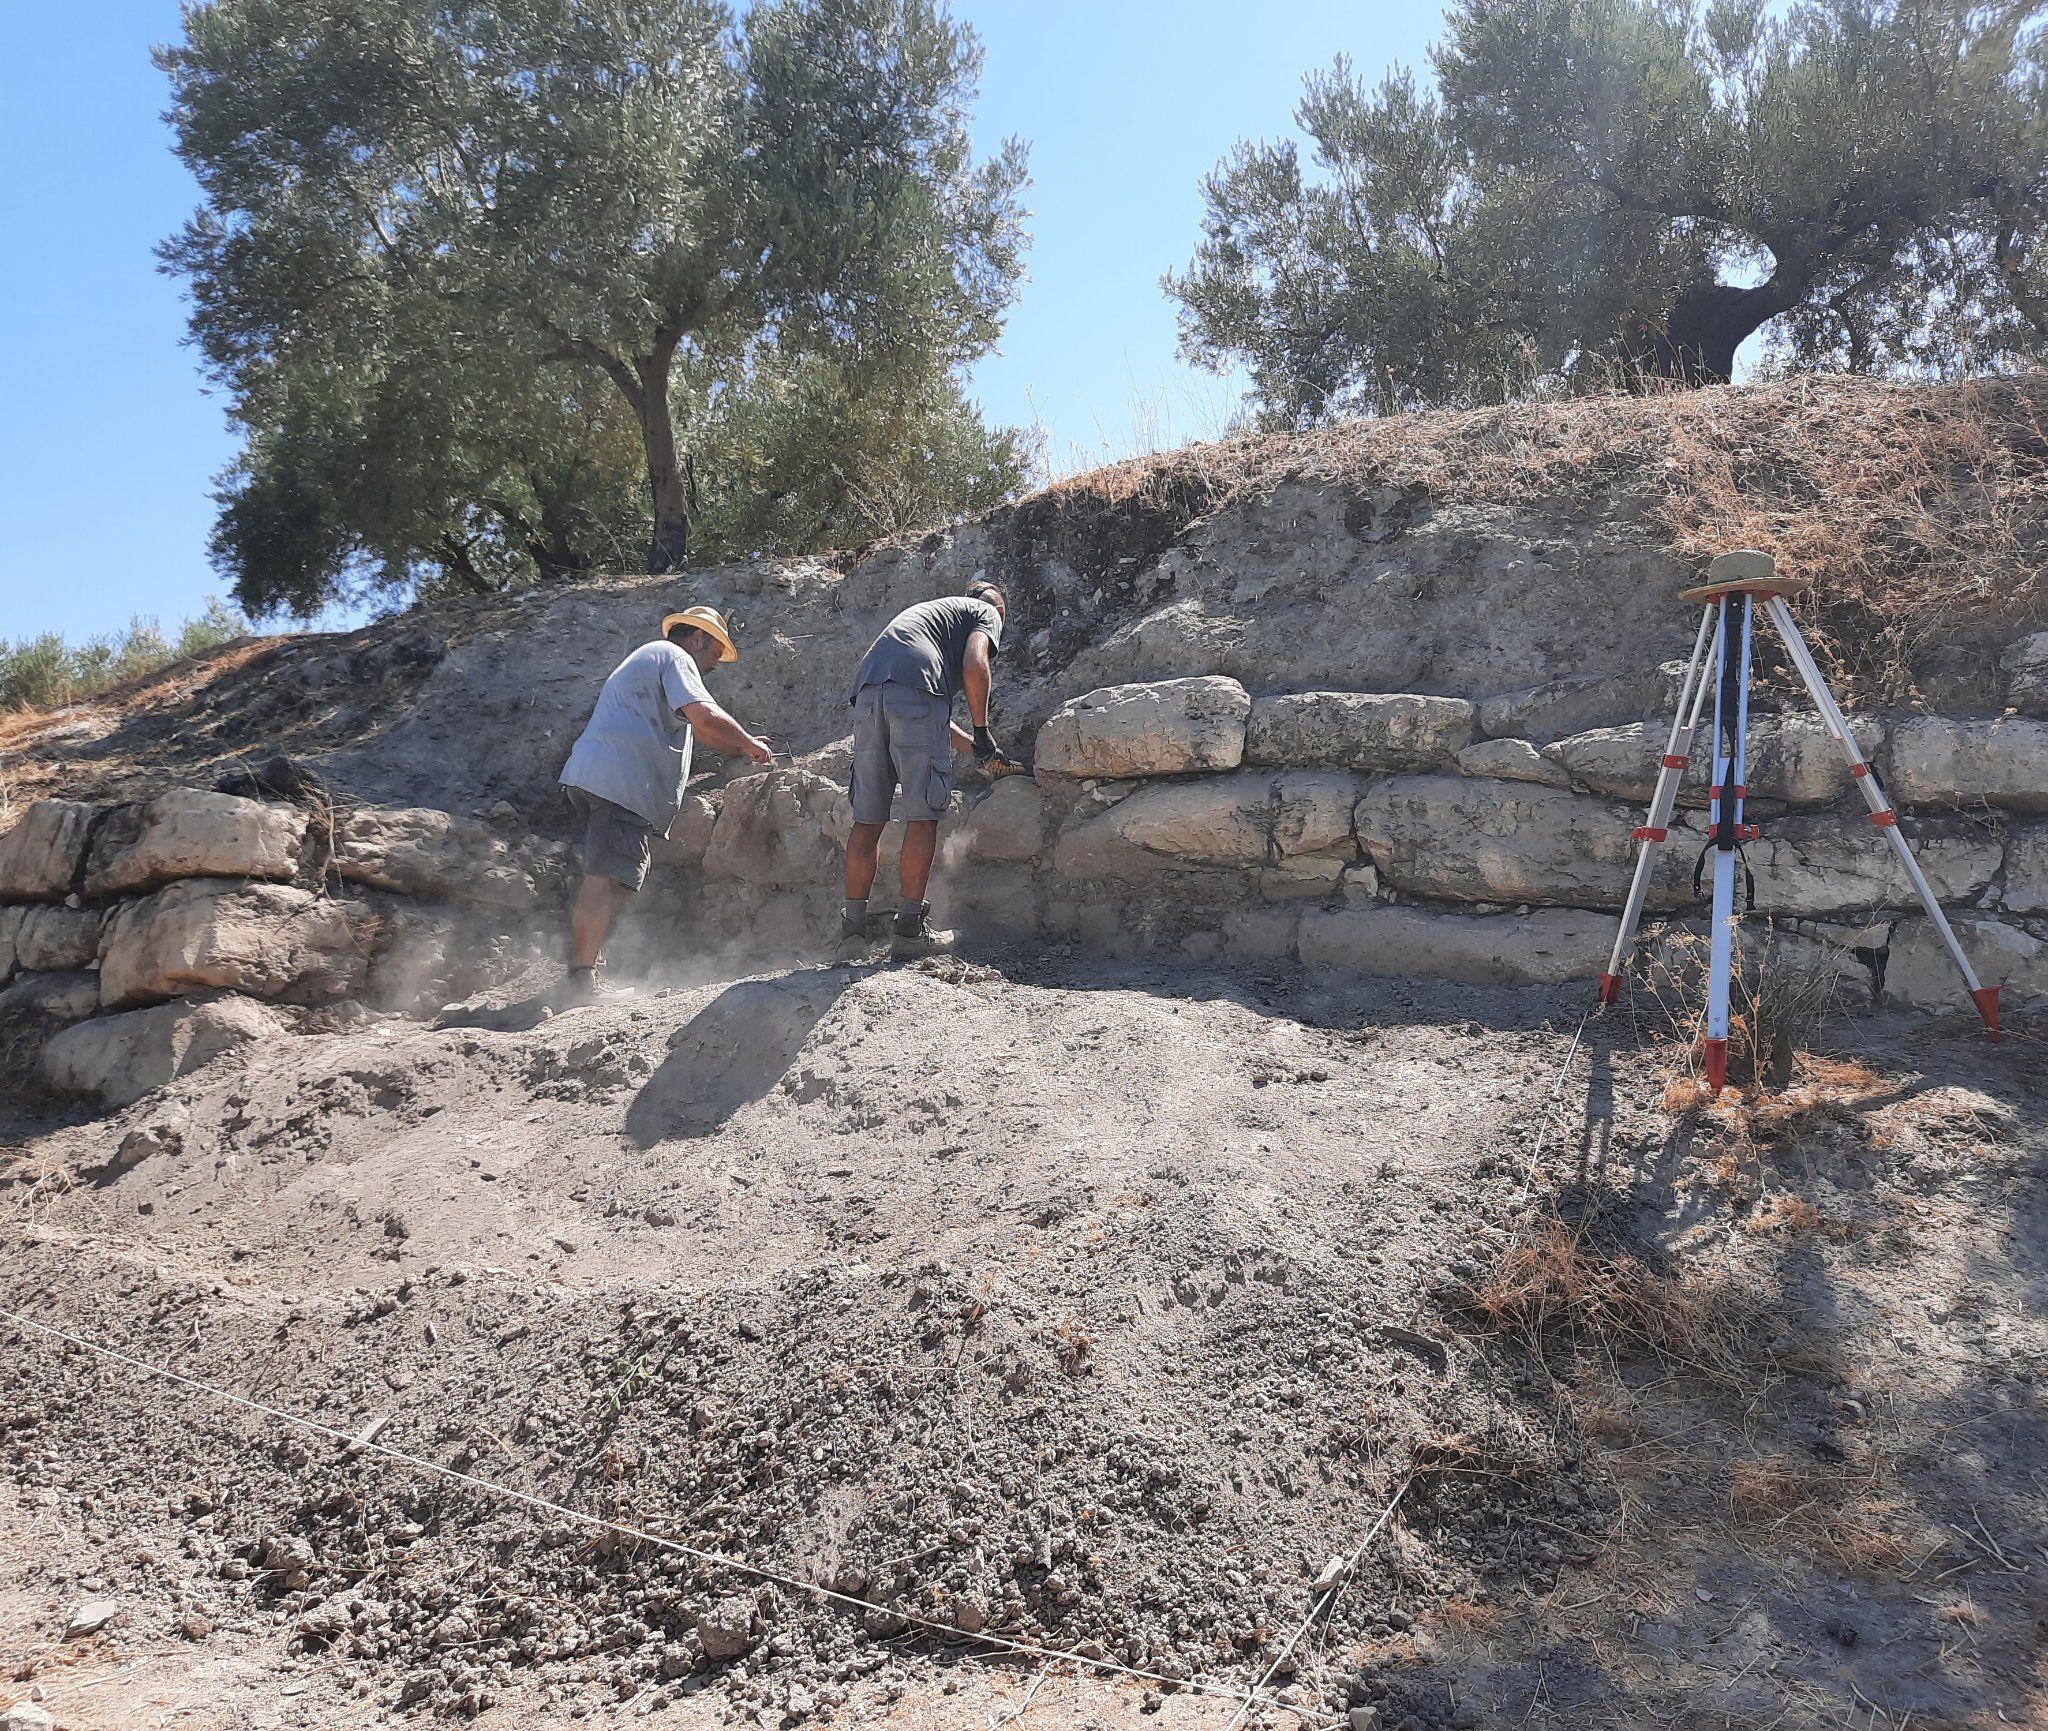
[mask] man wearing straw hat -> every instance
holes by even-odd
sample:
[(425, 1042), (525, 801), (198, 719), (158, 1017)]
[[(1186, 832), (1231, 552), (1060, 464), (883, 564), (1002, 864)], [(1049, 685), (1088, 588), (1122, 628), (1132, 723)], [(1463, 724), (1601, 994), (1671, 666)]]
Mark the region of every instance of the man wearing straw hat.
[(768, 741), (745, 730), (711, 698), (704, 679), (707, 669), (739, 658), (725, 618), (711, 607), (694, 606), (664, 617), (660, 637), (631, 652), (610, 675), (560, 777), (584, 827), (581, 881), (572, 907), (570, 968), (558, 1001), (567, 1007), (596, 1000), (603, 943), (616, 916), (645, 880), (654, 837), (666, 835), (683, 802), (696, 735), (716, 751), (766, 764), (772, 755)]

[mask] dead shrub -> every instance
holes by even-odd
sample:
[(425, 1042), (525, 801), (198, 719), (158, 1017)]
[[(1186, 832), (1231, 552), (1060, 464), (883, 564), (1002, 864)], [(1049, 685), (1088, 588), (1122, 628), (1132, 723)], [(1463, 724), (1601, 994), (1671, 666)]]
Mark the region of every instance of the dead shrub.
[(1596, 1353), (1606, 1358), (1641, 1352), (1724, 1384), (1741, 1385), (1750, 1380), (1744, 1348), (1755, 1318), (1727, 1292), (1656, 1272), (1633, 1254), (1601, 1254), (1555, 1217), (1543, 1221), (1500, 1256), (1490, 1274), (1466, 1295), (1464, 1308), (1491, 1328), (1520, 1337), (1537, 1353)]

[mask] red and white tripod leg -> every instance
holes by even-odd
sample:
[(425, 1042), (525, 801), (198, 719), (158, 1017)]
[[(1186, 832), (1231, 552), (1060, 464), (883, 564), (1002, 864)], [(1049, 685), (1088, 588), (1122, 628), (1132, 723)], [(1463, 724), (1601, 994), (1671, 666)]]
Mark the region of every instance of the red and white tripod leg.
[(1863, 797), (1871, 823), (1880, 831), (1904, 868), (1926, 912), (1941, 937), (1989, 1034), (1995, 1039), (1999, 1031), (1999, 985), (1982, 986), (1899, 827), (1896, 812), (1878, 784), (1782, 597), (1772, 596), (1768, 603), (1771, 618), (1824, 722), (1837, 739), (1854, 782)]
[(1716, 610), (1710, 607), (1704, 609), (1645, 824), (1631, 833), (1640, 844), (1631, 886), (1607, 971), (1598, 976), (1600, 1002), (1613, 1003), (1619, 995), (1624, 969), (1641, 919), (1653, 873), (1655, 850), (1665, 839), (1711, 673), (1713, 660), (1710, 631)]

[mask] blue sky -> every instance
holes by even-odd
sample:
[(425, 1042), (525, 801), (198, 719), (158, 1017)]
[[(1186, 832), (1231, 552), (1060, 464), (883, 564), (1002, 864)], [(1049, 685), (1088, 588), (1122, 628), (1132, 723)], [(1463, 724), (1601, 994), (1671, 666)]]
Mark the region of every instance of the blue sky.
[[(148, 60), (149, 47), (178, 33), (176, 0), (0, 1), (0, 232), (10, 237), (11, 266), (0, 277), (0, 401), (0, 639), (58, 630), (77, 640), (149, 613), (173, 624), (224, 586), (206, 562), (213, 478), (235, 452), (218, 397), (207, 394), (187, 347), (179, 286), (156, 273), (152, 248), (190, 213), (197, 189), (169, 151), (163, 82)], [(1303, 74), (1345, 51), (1369, 75), (1397, 59), (1417, 64), (1442, 21), (1438, 6), (1295, 0), (1281, 7), (1205, 0), (955, 0), (955, 12), (980, 32), (987, 56), (976, 128), (988, 144), (1015, 134), (1032, 146), (1030, 274), (999, 351), (977, 367), (973, 388), (992, 420), (1042, 427), (1054, 473), (1213, 434), (1236, 406), (1237, 386), (1177, 363), (1175, 318), (1157, 278), (1188, 261), (1198, 234), (1201, 178), (1239, 138), (1286, 132)]]

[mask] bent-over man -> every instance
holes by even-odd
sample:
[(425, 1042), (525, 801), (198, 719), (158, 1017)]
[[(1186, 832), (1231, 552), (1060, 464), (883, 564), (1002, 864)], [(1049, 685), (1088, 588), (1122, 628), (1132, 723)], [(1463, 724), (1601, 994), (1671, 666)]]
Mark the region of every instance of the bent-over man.
[[(952, 747), (971, 751), (977, 761), (1005, 760), (987, 727), (993, 660), (1000, 648), (1007, 603), (997, 585), (977, 581), (962, 596), (939, 598), (912, 606), (898, 615), (869, 648), (853, 684), (854, 750), (849, 790), (854, 821), (846, 852), (841, 954), (865, 953), (869, 898), (895, 789), (901, 784), (906, 827), (899, 866), (900, 891), (891, 954), (904, 958), (947, 947), (951, 934), (932, 931), (926, 897), (938, 826), (950, 800)], [(964, 693), (971, 733), (951, 722), (954, 694)]]
[(663, 618), (660, 637), (631, 652), (609, 676), (560, 776), (584, 826), (582, 876), (572, 910), (569, 968), (559, 1001), (567, 1005), (590, 1003), (598, 996), (602, 949), (612, 922), (646, 878), (654, 837), (666, 835), (682, 805), (697, 735), (715, 750), (763, 764), (772, 758), (769, 742), (745, 730), (710, 697), (705, 670), (738, 658), (726, 620), (712, 607), (694, 606)]

